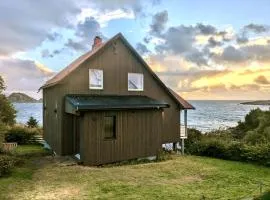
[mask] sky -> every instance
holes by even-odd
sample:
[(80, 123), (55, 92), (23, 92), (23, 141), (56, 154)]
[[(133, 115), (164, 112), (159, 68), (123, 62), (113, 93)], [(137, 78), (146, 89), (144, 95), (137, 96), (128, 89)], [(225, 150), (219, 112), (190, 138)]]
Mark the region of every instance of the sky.
[(270, 0), (264, 0), (257, 1), (251, 0), (228, 0), (224, 1), (208, 0), (146, 0), (90, 0), (40, 0), (11, 0), (9, 1), (0, 1), (0, 23), (1, 27), (0, 38), (0, 74), (4, 79), (7, 85), (7, 93), (20, 91), (37, 98), (41, 97), (41, 92), (37, 93), (39, 87), (49, 79), (79, 56), (91, 49), (93, 38), (98, 34), (105, 42), (120, 31), (166, 85), (185, 98), (191, 100), (257, 100), (270, 99), (270, 20)]

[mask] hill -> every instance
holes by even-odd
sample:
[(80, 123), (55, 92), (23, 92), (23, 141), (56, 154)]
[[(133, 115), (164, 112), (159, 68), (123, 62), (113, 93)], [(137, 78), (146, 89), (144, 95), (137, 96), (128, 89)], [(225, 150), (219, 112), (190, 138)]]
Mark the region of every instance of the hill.
[(247, 105), (270, 105), (270, 100), (260, 100), (258, 101), (244, 102), (240, 104)]
[(14, 103), (36, 103), (41, 101), (42, 103), (42, 100), (37, 100), (23, 93), (13, 93), (8, 96), (8, 100)]

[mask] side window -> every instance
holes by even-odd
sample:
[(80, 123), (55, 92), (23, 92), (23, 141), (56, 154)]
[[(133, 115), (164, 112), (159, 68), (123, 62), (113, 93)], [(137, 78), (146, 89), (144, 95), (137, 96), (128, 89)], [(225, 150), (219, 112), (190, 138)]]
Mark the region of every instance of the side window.
[(116, 116), (114, 115), (110, 116), (105, 116), (104, 119), (104, 139), (116, 139)]
[(143, 91), (144, 89), (144, 78), (143, 74), (139, 73), (128, 73), (128, 91)]
[(103, 89), (103, 70), (93, 69), (89, 69), (89, 88), (92, 89)]

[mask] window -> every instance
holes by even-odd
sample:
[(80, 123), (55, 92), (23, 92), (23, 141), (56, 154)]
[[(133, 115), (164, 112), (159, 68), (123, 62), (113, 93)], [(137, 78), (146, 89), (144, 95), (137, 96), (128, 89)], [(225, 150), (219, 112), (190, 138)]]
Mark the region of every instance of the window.
[(104, 121), (104, 139), (116, 139), (116, 116), (105, 116)]
[(93, 69), (89, 69), (89, 85), (90, 89), (103, 89), (103, 70)]
[(137, 73), (128, 73), (128, 91), (143, 91), (143, 74)]

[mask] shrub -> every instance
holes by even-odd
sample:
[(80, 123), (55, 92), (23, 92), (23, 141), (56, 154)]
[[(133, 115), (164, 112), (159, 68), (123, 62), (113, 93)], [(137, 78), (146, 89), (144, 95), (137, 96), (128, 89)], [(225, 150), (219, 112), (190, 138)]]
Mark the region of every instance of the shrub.
[(192, 145), (187, 149), (187, 153), (193, 154), (196, 155), (213, 157), (220, 158), (224, 158), (225, 150), (225, 143), (224, 145), (221, 141), (214, 139), (204, 139)]
[(247, 114), (245, 118), (245, 121), (241, 122), (238, 122), (238, 124), (235, 128), (231, 128), (233, 137), (237, 139), (243, 140), (249, 144), (255, 144), (270, 143), (270, 111), (263, 111), (259, 109), (256, 109), (251, 111)]
[(0, 155), (0, 177), (1, 177), (8, 174), (14, 166), (15, 164), (15, 159), (14, 161), (13, 157), (6, 155)]
[(233, 141), (228, 143), (228, 142), (217, 139), (204, 139), (195, 144), (190, 146), (187, 150), (188, 153), (195, 155), (212, 157), (224, 159), (228, 160), (241, 161), (250, 162), (259, 164), (267, 166), (270, 166), (270, 144), (254, 145), (248, 145), (241, 142)]
[(21, 126), (15, 126), (10, 129), (9, 129), (5, 135), (5, 140), (8, 142), (17, 142), (19, 144), (27, 144), (31, 143), (31, 139), (32, 139), (34, 135), (39, 135), (41, 130), (36, 128), (29, 128)]
[(27, 122), (27, 127), (30, 128), (38, 128), (38, 122), (35, 118), (31, 116)]
[(270, 198), (270, 191), (266, 192), (260, 196), (254, 198), (254, 200), (269, 200)]
[(6, 126), (2, 123), (0, 121), (0, 154), (2, 151), (2, 143), (4, 142), (5, 134), (7, 130), (7, 126)]
[(200, 141), (202, 137), (202, 133), (200, 131), (193, 128), (188, 128), (188, 137), (185, 141), (185, 147), (188, 148), (192, 145), (193, 145)]

